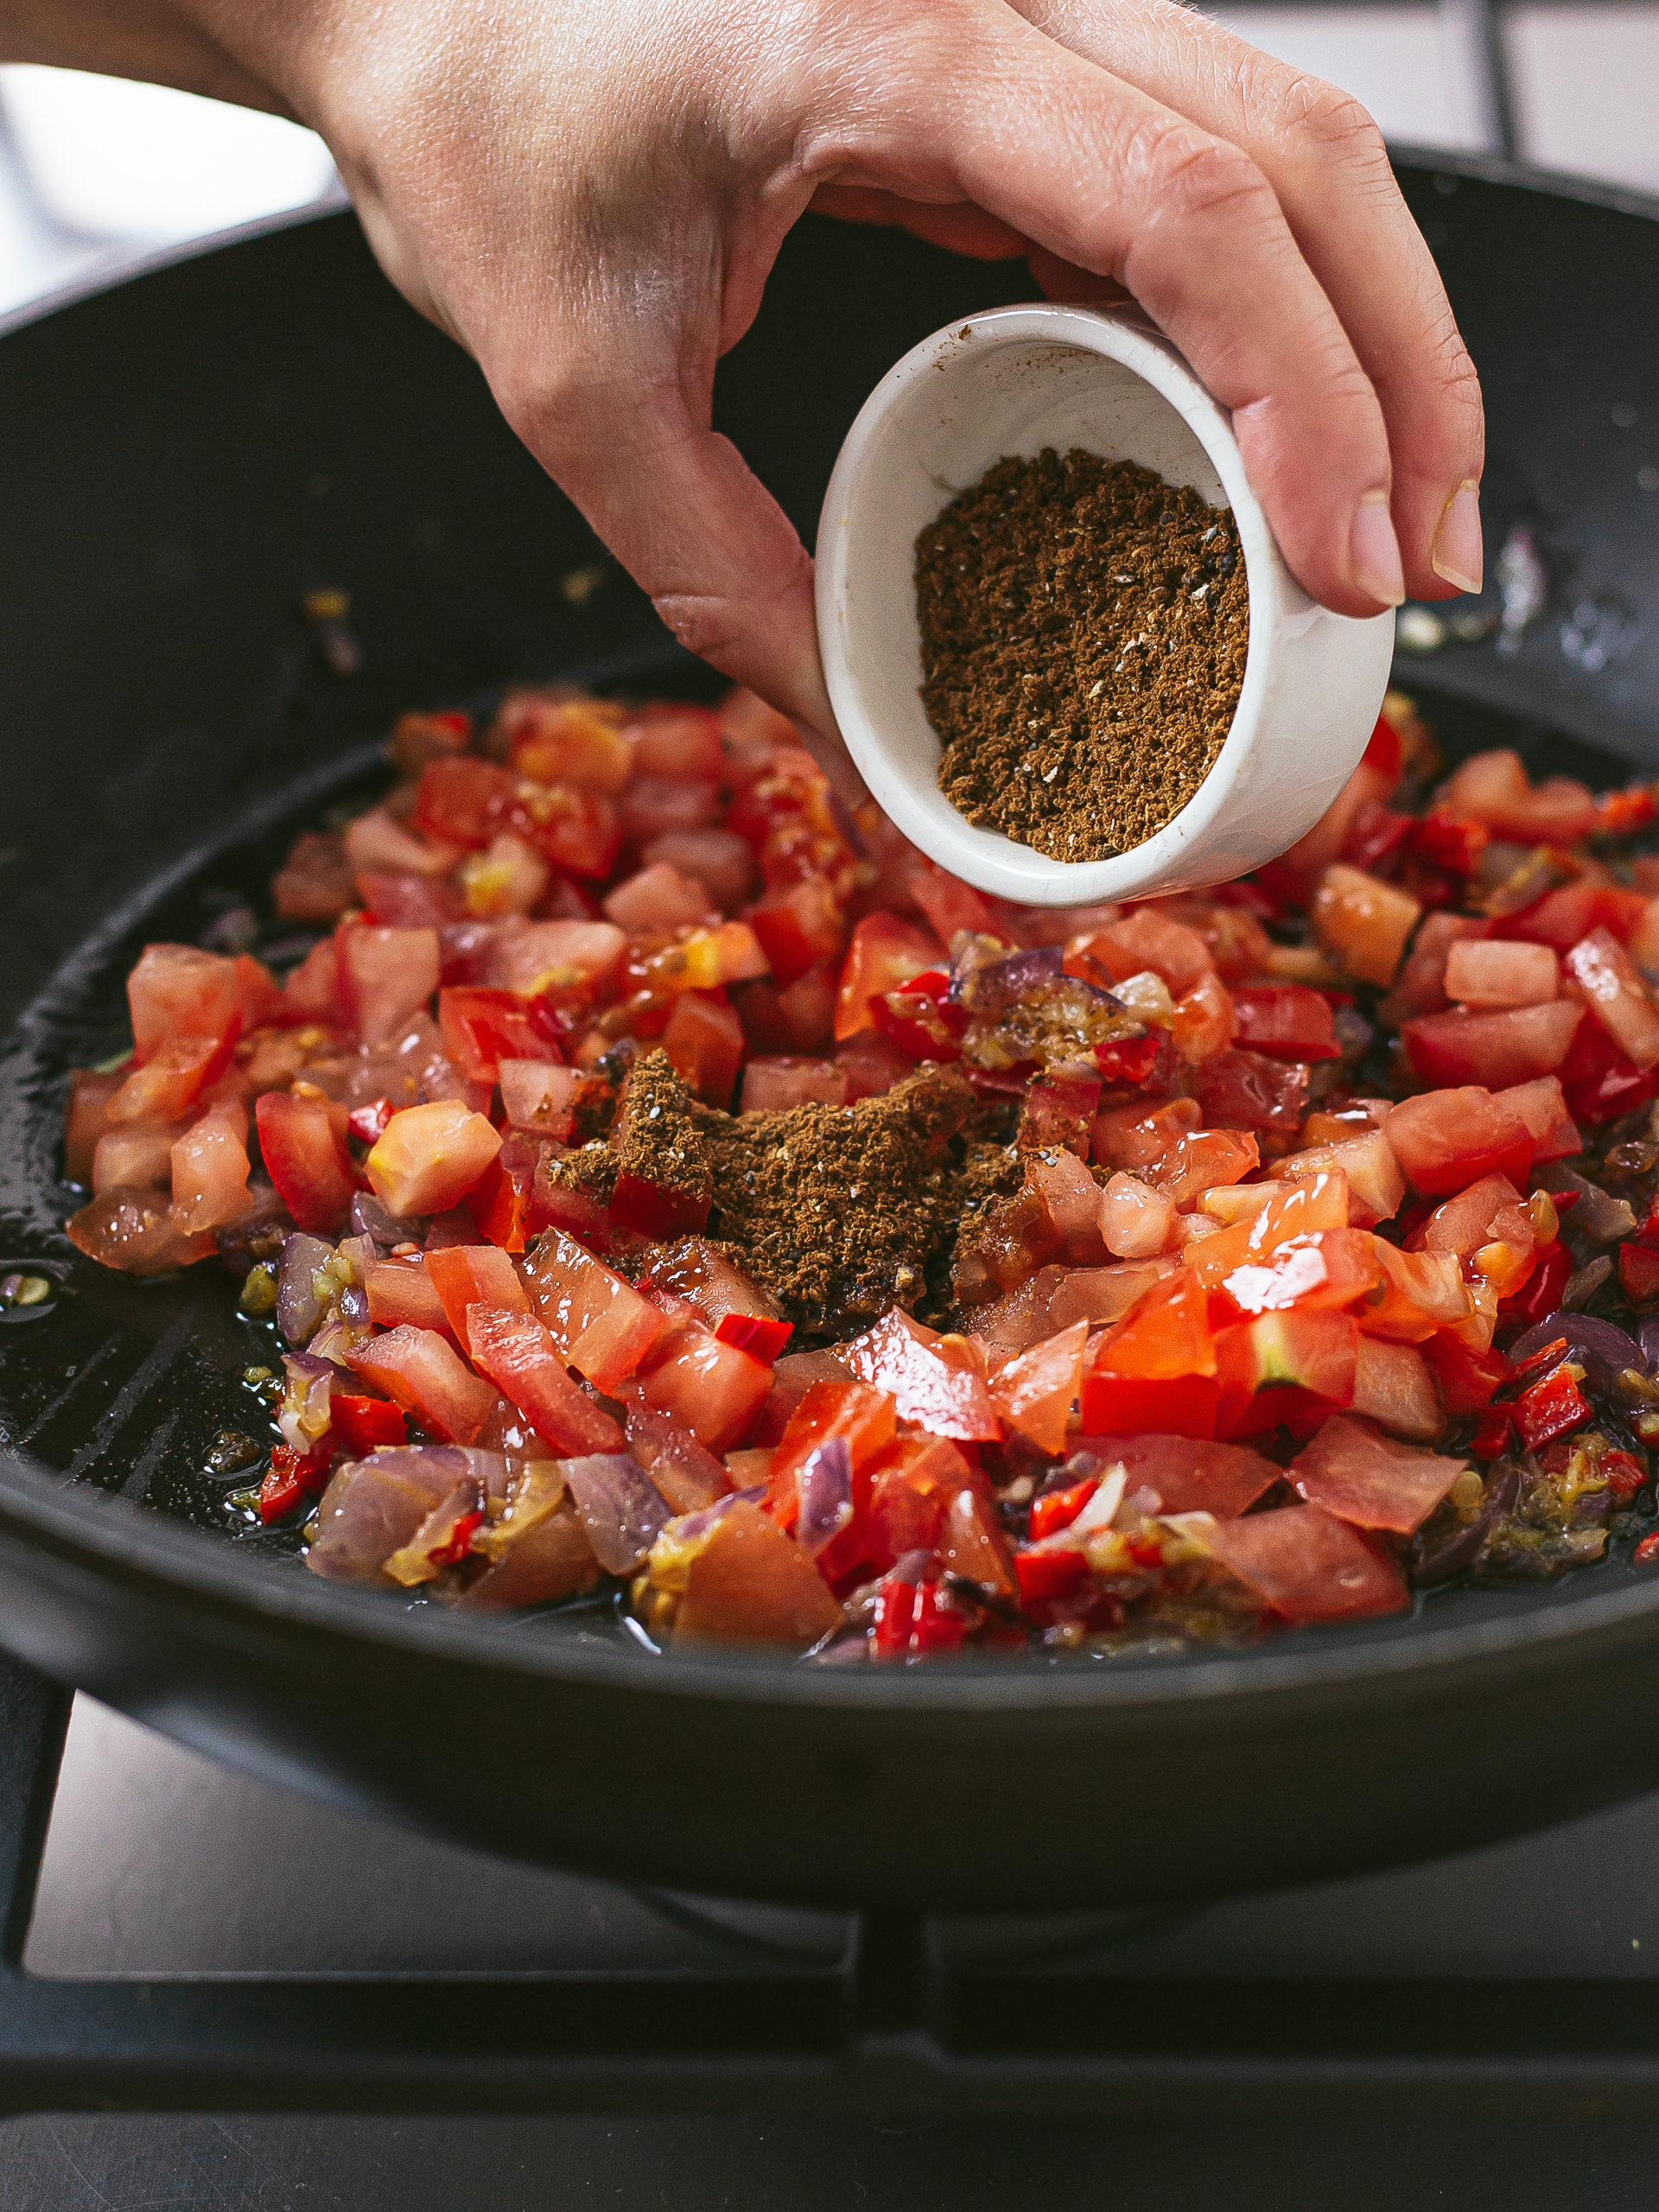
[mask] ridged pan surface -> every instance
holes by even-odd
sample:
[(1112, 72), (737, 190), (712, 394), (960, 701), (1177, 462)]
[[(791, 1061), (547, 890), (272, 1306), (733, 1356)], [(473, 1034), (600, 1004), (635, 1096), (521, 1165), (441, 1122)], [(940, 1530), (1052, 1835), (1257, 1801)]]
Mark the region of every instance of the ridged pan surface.
[[(142, 1285), (85, 1264), (64, 1241), (56, 1141), (66, 1073), (122, 1044), (124, 974), (149, 938), (197, 938), (228, 906), (255, 903), (293, 831), (375, 790), (377, 737), (402, 707), (481, 699), (510, 678), (558, 675), (695, 694), (705, 682), (499, 423), (475, 370), (390, 293), (346, 216), (256, 236), (29, 321), (0, 339), (0, 594), (9, 643), (0, 670), (7, 961), (0, 982), (0, 1262), (44, 1266), (61, 1291), (43, 1313), (0, 1322), (0, 1642), (183, 1739), (314, 1790), (511, 1851), (717, 1892), (953, 1907), (1148, 1901), (1304, 1878), (1456, 1847), (1605, 1802), (1659, 1780), (1659, 1583), (1619, 1559), (1543, 1588), (1448, 1592), (1396, 1620), (1281, 1639), (1245, 1654), (1176, 1661), (976, 1662), (910, 1670), (815, 1669), (761, 1656), (648, 1657), (601, 1603), (483, 1624), (308, 1577), (286, 1537), (234, 1533), (206, 1458), (219, 1434), (259, 1426), (241, 1371), (275, 1351), (219, 1269)], [(1549, 569), (1551, 605), (1509, 652), (1490, 638), (1401, 670), (1452, 749), (1518, 741), (1531, 762), (1606, 779), (1659, 765), (1659, 226), (1640, 206), (1530, 189), (1497, 171), (1405, 164), (1402, 179), (1440, 260), (1484, 381), (1490, 414), (1489, 545), (1526, 525)], [(757, 325), (722, 370), (717, 415), (808, 533), (842, 431), (885, 367), (931, 327), (1028, 289), (1024, 267), (963, 264), (899, 236), (809, 219), (791, 238)], [(296, 612), (302, 593), (347, 590), (361, 672), (331, 676)], [(562, 591), (572, 572), (599, 568), (596, 591)]]

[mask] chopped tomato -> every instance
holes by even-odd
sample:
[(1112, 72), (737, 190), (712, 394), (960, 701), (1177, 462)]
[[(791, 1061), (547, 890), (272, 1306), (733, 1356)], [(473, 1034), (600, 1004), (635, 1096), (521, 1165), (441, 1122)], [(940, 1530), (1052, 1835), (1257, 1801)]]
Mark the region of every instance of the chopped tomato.
[(715, 1333), (721, 1341), (735, 1346), (762, 1363), (770, 1365), (784, 1351), (794, 1329), (791, 1323), (762, 1315), (730, 1312), (722, 1314), (715, 1325)]
[(723, 1109), (730, 1104), (744, 1051), (741, 1021), (721, 991), (690, 990), (678, 996), (662, 1038), (662, 1046), (686, 1084), (705, 1102)]
[(401, 1325), (356, 1348), (346, 1356), (353, 1369), (414, 1415), (420, 1426), (448, 1441), (470, 1444), (482, 1428), (495, 1403), (495, 1389), (462, 1362), (447, 1337), (429, 1329)]
[(1468, 815), (1484, 823), (1496, 835), (1526, 843), (1570, 844), (1590, 831), (1596, 821), (1595, 802), (1586, 787), (1568, 778), (1552, 778), (1533, 788), (1517, 753), (1501, 748), (1472, 755), (1461, 763), (1439, 795), (1439, 804), (1450, 811)]
[(843, 966), (833, 1030), (837, 1041), (847, 1039), (875, 1025), (873, 1001), (937, 966), (940, 950), (936, 942), (920, 930), (891, 914), (879, 911), (865, 916), (855, 927)]
[(1659, 1008), (1627, 952), (1606, 928), (1599, 926), (1567, 953), (1564, 966), (1592, 1014), (1618, 1048), (1636, 1068), (1645, 1072), (1659, 1062)]
[(1235, 989), (1231, 995), (1235, 1017), (1234, 1037), (1238, 1046), (1280, 1058), (1308, 1062), (1339, 1056), (1331, 1002), (1323, 994), (1302, 986), (1292, 984)]
[(1480, 1413), (1489, 1405), (1495, 1393), (1511, 1376), (1510, 1363), (1499, 1351), (1471, 1348), (1444, 1330), (1426, 1340), (1425, 1353), (1436, 1373), (1447, 1413), (1453, 1415)]
[(1309, 1077), (1308, 1065), (1231, 1046), (1208, 1058), (1192, 1071), (1192, 1090), (1217, 1134), (1230, 1133), (1222, 1125), (1294, 1135), (1299, 1128), (1306, 1108)]
[(1215, 1339), (1218, 1394), (1215, 1430), (1224, 1439), (1265, 1433), (1282, 1421), (1297, 1431), (1312, 1428), (1331, 1410), (1352, 1403), (1357, 1368), (1358, 1332), (1355, 1321), (1345, 1313), (1327, 1309), (1294, 1308), (1285, 1312), (1269, 1312), (1219, 1330)]
[(1532, 1139), (1534, 1166), (1578, 1154), (1582, 1148), (1582, 1137), (1568, 1114), (1560, 1080), (1554, 1075), (1529, 1083), (1510, 1087), (1497, 1094), (1498, 1102), (1513, 1109), (1525, 1124)]
[(893, 1398), (899, 1415), (939, 1436), (964, 1440), (995, 1440), (1002, 1428), (987, 1389), (983, 1350), (970, 1338), (939, 1334), (923, 1326), (897, 1307), (872, 1328), (844, 1348), (842, 1356), (855, 1375)]
[(1418, 902), (1400, 889), (1344, 864), (1326, 868), (1310, 908), (1315, 936), (1354, 977), (1385, 988), (1392, 982), (1421, 910)]
[(396, 1216), (404, 1218), (442, 1211), (460, 1203), (480, 1180), (501, 1148), (502, 1137), (486, 1117), (454, 1101), (445, 1100), (404, 1109), (393, 1116), (364, 1164), (368, 1180)]
[(1410, 1601), (1399, 1568), (1370, 1537), (1318, 1506), (1311, 1504), (1238, 1519), (1184, 1523), (1193, 1541), (1220, 1561), (1257, 1594), (1263, 1605), (1293, 1622), (1311, 1623), (1404, 1611)]
[(190, 1234), (218, 1228), (246, 1212), (252, 1203), (247, 1187), (250, 1166), (246, 1146), (248, 1118), (245, 1106), (225, 1103), (212, 1108), (169, 1147), (175, 1218), (181, 1231)]
[[(528, 1315), (531, 1310), (528, 1291), (508, 1255), (491, 1243), (429, 1249), (423, 1255), (428, 1277), (440, 1301), (447, 1323), (461, 1344), (467, 1342), (467, 1313), (472, 1306), (481, 1304), (494, 1309)], [(601, 1450), (609, 1447), (592, 1446), (582, 1448)]]
[(896, 1412), (892, 1395), (857, 1381), (813, 1381), (783, 1430), (772, 1465), (766, 1507), (786, 1527), (793, 1527), (798, 1510), (796, 1480), (806, 1462), (820, 1447), (836, 1439), (845, 1440), (854, 1475), (869, 1466), (894, 1440)]
[(437, 932), (432, 929), (390, 929), (359, 923), (343, 923), (335, 932), (338, 988), (341, 1007), (364, 1044), (373, 1046), (391, 1040), (413, 1014), (424, 1009), (439, 983), (441, 965)]
[(1160, 1510), (1170, 1514), (1199, 1510), (1226, 1517), (1242, 1514), (1280, 1479), (1281, 1471), (1274, 1463), (1246, 1446), (1166, 1433), (1078, 1437), (1076, 1445), (1109, 1465), (1121, 1464), (1125, 1469), (1129, 1494), (1147, 1489), (1157, 1494)]
[(1648, 902), (1641, 895), (1614, 885), (1586, 882), (1564, 886), (1550, 891), (1533, 905), (1494, 924), (1495, 934), (1549, 946), (1564, 954), (1599, 929), (1604, 929), (1622, 942), (1644, 917)]
[(447, 987), (438, 993), (438, 1017), (445, 1051), (461, 1075), (469, 1081), (494, 1084), (500, 1079), (501, 1064), (506, 1060), (557, 1064), (563, 1058), (549, 1008), (512, 991), (472, 987)]
[(186, 945), (157, 943), (148, 945), (128, 978), (127, 993), (137, 1058), (142, 1063), (168, 1041), (193, 1036), (220, 1040), (232, 1039), (241, 1027), (242, 1003), (236, 961)]
[(415, 822), (429, 835), (464, 849), (481, 849), (488, 844), (516, 788), (516, 778), (503, 766), (473, 756), (448, 756), (430, 760), (421, 774), (415, 811)]
[(555, 1228), (540, 1240), (525, 1263), (525, 1281), (537, 1312), (548, 1326), (563, 1357), (602, 1391), (608, 1393), (633, 1372), (663, 1332), (666, 1316), (569, 1235)]
[(845, 942), (845, 925), (841, 907), (830, 887), (820, 879), (809, 878), (775, 888), (749, 911), (746, 919), (762, 948), (776, 984), (785, 988), (822, 961), (838, 957)]
[[(622, 1452), (626, 1441), (616, 1421), (573, 1382), (546, 1326), (527, 1310), (506, 1307), (480, 1299), (462, 1312), (460, 1333), (477, 1369), (518, 1408), (544, 1443), (560, 1456)], [(432, 1254), (431, 1260), (448, 1259), (449, 1255)]]
[(1643, 1071), (1633, 1064), (1599, 1020), (1582, 1021), (1560, 1072), (1565, 1109), (1573, 1122), (1593, 1128), (1628, 1112), (1653, 1096), (1659, 1088), (1659, 1067)]
[(1568, 999), (1481, 1014), (1454, 1012), (1422, 1017), (1403, 1023), (1401, 1032), (1414, 1067), (1426, 1081), (1444, 1086), (1478, 1084), (1495, 1091), (1529, 1083), (1554, 1071), (1565, 1059), (1583, 1014), (1582, 1007)]
[(1525, 1179), (1532, 1158), (1531, 1132), (1513, 1106), (1481, 1086), (1436, 1090), (1401, 1102), (1390, 1113), (1386, 1128), (1389, 1146), (1414, 1188), (1431, 1196), (1462, 1188), (1486, 1174), (1499, 1172), (1518, 1184)]
[(355, 1183), (354, 1172), (323, 1097), (270, 1091), (258, 1098), (255, 1109), (259, 1147), (265, 1169), (297, 1228), (312, 1235), (325, 1235), (336, 1230), (349, 1205)]
[(373, 1258), (364, 1265), (364, 1283), (370, 1319), (377, 1326), (389, 1328), (403, 1324), (442, 1332), (449, 1326), (448, 1313), (428, 1269), (429, 1255), (419, 1253)]

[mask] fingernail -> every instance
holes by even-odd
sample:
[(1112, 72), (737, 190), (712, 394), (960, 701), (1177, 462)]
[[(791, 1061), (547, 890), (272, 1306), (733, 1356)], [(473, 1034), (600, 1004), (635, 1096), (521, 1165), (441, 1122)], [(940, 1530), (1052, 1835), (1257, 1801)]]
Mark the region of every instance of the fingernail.
[(1431, 565), (1437, 575), (1465, 593), (1478, 594), (1482, 589), (1484, 569), (1484, 548), (1478, 505), (1478, 483), (1468, 479), (1458, 488), (1444, 511), (1431, 548)]
[(1386, 607), (1400, 606), (1406, 595), (1401, 555), (1389, 513), (1389, 493), (1382, 489), (1363, 494), (1356, 513), (1351, 537), (1351, 558), (1355, 580), (1359, 588)]

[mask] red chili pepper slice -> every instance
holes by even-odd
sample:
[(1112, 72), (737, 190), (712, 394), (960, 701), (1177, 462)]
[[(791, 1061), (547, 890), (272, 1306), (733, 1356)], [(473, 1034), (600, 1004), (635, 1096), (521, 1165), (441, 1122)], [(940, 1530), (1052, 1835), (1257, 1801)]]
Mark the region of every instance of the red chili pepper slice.
[(1592, 1417), (1592, 1410), (1578, 1389), (1578, 1384), (1565, 1362), (1523, 1394), (1515, 1406), (1516, 1427), (1529, 1450), (1580, 1427)]
[(352, 1135), (364, 1144), (373, 1146), (384, 1134), (394, 1110), (389, 1098), (382, 1097), (352, 1110), (348, 1117), (348, 1127)]
[(1098, 1487), (1098, 1478), (1090, 1477), (1064, 1490), (1045, 1493), (1033, 1501), (1030, 1510), (1029, 1532), (1032, 1542), (1039, 1541), (1071, 1524)]

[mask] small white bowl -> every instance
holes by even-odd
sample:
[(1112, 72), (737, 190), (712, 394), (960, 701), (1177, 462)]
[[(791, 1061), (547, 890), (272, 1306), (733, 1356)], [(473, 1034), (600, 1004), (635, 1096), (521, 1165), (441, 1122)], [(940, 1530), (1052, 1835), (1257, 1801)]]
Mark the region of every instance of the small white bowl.
[[(1048, 303), (994, 309), (933, 334), (897, 363), (867, 401), (842, 445), (826, 495), (817, 539), (817, 619), (829, 694), (855, 760), (875, 798), (916, 846), (974, 886), (1024, 904), (1074, 905), (1196, 888), (1227, 880), (1281, 853), (1319, 818), (1359, 761), (1389, 679), (1394, 632), (1393, 612), (1357, 620), (1318, 607), (1291, 577), (1247, 480), (1228, 416), (1170, 345), (1125, 312)], [(916, 536), (1001, 456), (1033, 457), (1046, 446), (1135, 461), (1233, 512), (1246, 561), (1250, 626), (1245, 677), (1237, 709), (1218, 759), (1195, 796), (1170, 824), (1139, 847), (1107, 861), (1065, 864), (967, 821), (937, 788), (939, 741), (925, 715), (914, 582)]]

